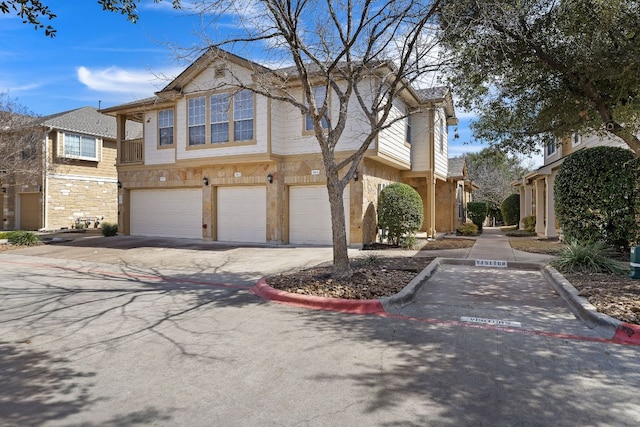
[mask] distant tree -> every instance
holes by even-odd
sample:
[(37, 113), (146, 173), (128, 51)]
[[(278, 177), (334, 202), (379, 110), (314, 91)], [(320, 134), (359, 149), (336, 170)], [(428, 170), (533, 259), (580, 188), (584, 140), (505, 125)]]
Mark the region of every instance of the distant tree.
[(574, 131), (608, 133), (624, 140), (636, 155), (640, 157), (640, 141), (638, 137), (640, 108), (640, 2), (635, 0), (451, 0), (444, 2), (440, 15), (445, 45), (455, 57), (451, 70), (451, 82), (464, 107), (478, 112), (480, 119), (472, 126), (476, 138), (511, 150), (527, 153)]
[(30, 181), (39, 182), (45, 167), (41, 143), (43, 136), (42, 128), (32, 126), (35, 119), (34, 114), (6, 93), (0, 93), (0, 184), (4, 187), (14, 184), (19, 176), (21, 181)]
[(465, 154), (469, 177), (474, 183), (478, 185), (479, 189), (474, 191), (474, 199), (486, 201), (488, 205), (489, 215), (494, 218), (501, 218), (500, 205), (506, 197), (513, 193), (511, 182), (518, 179), (528, 171), (517, 157), (506, 154), (497, 147), (488, 147), (477, 153)]

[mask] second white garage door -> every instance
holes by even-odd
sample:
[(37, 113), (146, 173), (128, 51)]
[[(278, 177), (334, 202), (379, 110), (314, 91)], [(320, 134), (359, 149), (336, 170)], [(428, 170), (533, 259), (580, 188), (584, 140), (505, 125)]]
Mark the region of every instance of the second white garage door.
[[(330, 205), (326, 186), (290, 186), (289, 200), (289, 213), (290, 217), (289, 240), (290, 244), (305, 244), (332, 245), (332, 227)], [(344, 189), (343, 200), (345, 211), (345, 220), (347, 235), (347, 243), (349, 243), (349, 187)]]
[(265, 186), (255, 187), (220, 187), (217, 191), (217, 241), (262, 243), (266, 242), (266, 190)]
[(130, 194), (130, 235), (169, 237), (188, 238), (202, 238), (202, 189), (163, 189), (161, 190), (132, 190)]

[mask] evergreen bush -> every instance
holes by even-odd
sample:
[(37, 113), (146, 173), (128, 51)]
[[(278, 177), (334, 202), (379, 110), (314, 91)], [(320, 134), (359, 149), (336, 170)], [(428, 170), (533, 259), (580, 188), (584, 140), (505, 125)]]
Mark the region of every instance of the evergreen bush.
[(471, 202), (467, 203), (467, 212), (468, 216), (471, 220), (478, 228), (478, 232), (482, 232), (482, 227), (488, 213), (488, 204), (483, 201), (478, 201), (476, 202)]
[(506, 225), (511, 225), (518, 224), (520, 219), (520, 194), (512, 194), (505, 198), (500, 205), (500, 209), (505, 226)]
[(474, 236), (478, 234), (478, 227), (472, 222), (466, 222), (466, 223), (459, 225), (456, 229), (457, 234), (465, 236)]
[(378, 204), (378, 222), (384, 233), (387, 237), (390, 244), (405, 246), (410, 246), (415, 240), (415, 234), (421, 227), (423, 220), (423, 205), (422, 200), (418, 192), (408, 185), (401, 183), (392, 183), (384, 188), (380, 193)]
[(101, 225), (102, 232), (103, 236), (108, 237), (117, 235), (118, 229), (118, 224), (113, 224), (106, 222), (102, 222)]
[(532, 233), (535, 233), (536, 220), (536, 216), (528, 216), (523, 219), (524, 232), (525, 231)]
[(601, 146), (577, 151), (565, 159), (556, 177), (554, 189), (556, 215), (567, 241), (588, 242), (602, 241), (606, 246), (622, 247), (627, 248), (630, 243), (637, 240), (639, 229), (636, 217), (638, 199), (640, 195), (639, 183), (640, 179), (640, 162), (631, 151), (623, 148)]

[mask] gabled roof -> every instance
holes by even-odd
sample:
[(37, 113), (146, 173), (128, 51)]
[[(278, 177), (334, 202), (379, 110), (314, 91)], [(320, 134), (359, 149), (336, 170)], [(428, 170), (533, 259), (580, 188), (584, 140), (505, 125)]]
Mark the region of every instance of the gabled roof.
[(448, 178), (465, 178), (465, 172), (466, 160), (462, 157), (457, 158), (449, 158), (448, 161), (448, 175), (447, 173)]
[[(69, 132), (75, 132), (88, 135), (106, 138), (115, 139), (117, 134), (116, 118), (99, 112), (94, 108), (89, 106), (33, 119), (32, 125), (38, 125)], [(127, 124), (127, 130), (137, 134), (128, 136), (134, 138), (142, 135), (142, 124), (132, 122)]]

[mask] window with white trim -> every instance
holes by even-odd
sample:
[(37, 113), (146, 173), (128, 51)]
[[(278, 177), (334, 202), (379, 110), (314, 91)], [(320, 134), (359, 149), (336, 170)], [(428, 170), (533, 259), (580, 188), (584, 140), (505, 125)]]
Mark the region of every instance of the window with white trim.
[(546, 155), (549, 156), (550, 156), (556, 153), (556, 142), (554, 141), (550, 142), (549, 142), (546, 147)]
[(574, 147), (580, 144), (581, 142), (581, 135), (579, 132), (576, 132), (572, 133), (572, 147)]
[(195, 145), (204, 145), (206, 142), (206, 97), (201, 97), (193, 98), (188, 100), (188, 145), (192, 146)]
[[(320, 110), (324, 104), (327, 94), (325, 86), (315, 86), (311, 88), (314, 98), (317, 110)], [(313, 121), (310, 114), (305, 115), (305, 128), (304, 128), (306, 132), (313, 132), (314, 128)], [(328, 123), (326, 118), (328, 113), (328, 110), (323, 117), (321, 121), (321, 125), (323, 129), (328, 129)]]
[(166, 110), (162, 110), (158, 112), (158, 142), (160, 146), (166, 146), (173, 145), (174, 141), (174, 109), (168, 109)]
[(98, 138), (77, 134), (65, 133), (63, 137), (63, 142), (62, 153), (63, 157), (94, 161), (99, 161), (98, 156)]

